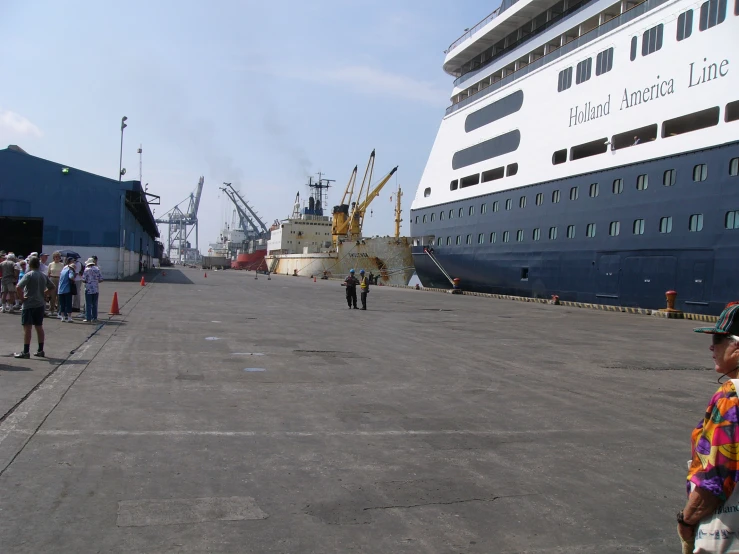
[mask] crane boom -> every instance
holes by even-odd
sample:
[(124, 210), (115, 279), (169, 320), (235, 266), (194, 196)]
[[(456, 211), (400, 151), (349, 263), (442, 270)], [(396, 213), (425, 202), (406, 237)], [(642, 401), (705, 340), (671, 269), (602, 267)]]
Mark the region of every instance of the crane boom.
[(256, 232), (259, 234), (264, 235), (268, 234), (268, 228), (264, 223), (258, 216), (247, 202), (243, 198), (237, 190), (233, 187), (231, 183), (224, 183), (236, 197), (240, 200), (243, 205), (249, 212), (254, 219), (258, 224), (261, 230)]
[(261, 235), (261, 230), (259, 228), (245, 212), (231, 192), (225, 188), (220, 188), (229, 198), (235, 206), (240, 219), (242, 230), (247, 238), (251, 233), (248, 231), (250, 226), (253, 230), (253, 234), (257, 236)]
[(356, 204), (348, 221), (349, 227), (348, 231), (345, 230), (338, 235), (333, 236), (335, 241), (343, 237), (349, 238), (353, 240), (361, 237), (365, 213), (371, 203), (379, 194), (382, 189), (395, 173), (399, 166), (395, 166), (370, 192), (369, 187), (364, 201)]
[(195, 196), (193, 206), (190, 216), (192, 218), (196, 218), (197, 216), (203, 188), (204, 184), (204, 178), (202, 175), (199, 180), (198, 185)]

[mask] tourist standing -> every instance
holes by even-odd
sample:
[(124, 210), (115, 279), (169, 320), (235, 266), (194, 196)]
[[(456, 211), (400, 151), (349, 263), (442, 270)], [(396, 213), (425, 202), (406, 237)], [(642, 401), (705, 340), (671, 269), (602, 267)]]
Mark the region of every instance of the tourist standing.
[(55, 286), (55, 289), (50, 294), (50, 308), (49, 306), (50, 315), (54, 315), (56, 313), (58, 318), (61, 319), (61, 315), (59, 311), (58, 290), (60, 274), (65, 265), (62, 261), (60, 252), (58, 250), (51, 255), (53, 260), (48, 267), (48, 275), (50, 279)]
[(361, 268), (360, 273), (359, 283), (360, 289), (360, 297), (362, 306), (362, 310), (367, 310), (366, 304), (369, 291), (370, 280), (365, 274), (365, 270)]
[(12, 313), (15, 311), (14, 306), (15, 301), (17, 276), (16, 269), (16, 257), (13, 252), (8, 253), (4, 262), (0, 263), (0, 281), (2, 300), (2, 306), (0, 309), (6, 313)]
[(28, 263), (30, 269), (17, 284), (17, 295), (22, 304), (21, 321), (24, 331), (24, 351), (14, 354), (14, 358), (30, 358), (30, 345), (33, 326), (36, 331), (38, 343), (38, 349), (34, 356), (45, 357), (44, 347), (45, 337), (43, 326), (45, 310), (45, 291), (54, 287), (47, 275), (39, 271), (40, 262), (37, 257), (31, 257)]
[(75, 274), (75, 260), (72, 258), (67, 258), (66, 265), (61, 271), (59, 280), (58, 291), (61, 319), (64, 322), (72, 322), (71, 314), (72, 312), (72, 306), (73, 288), (76, 286), (74, 278)]
[(72, 297), (72, 311), (81, 311), (81, 298), (82, 280), (82, 276), (84, 268), (79, 258), (74, 259), (74, 273), (75, 271), (74, 279), (76, 287), (76, 291)]
[(85, 284), (85, 322), (97, 322), (98, 310), (99, 288), (99, 283), (103, 281), (102, 275), (99, 269), (96, 265), (94, 258), (89, 258), (85, 264), (86, 267), (83, 274), (83, 280)]

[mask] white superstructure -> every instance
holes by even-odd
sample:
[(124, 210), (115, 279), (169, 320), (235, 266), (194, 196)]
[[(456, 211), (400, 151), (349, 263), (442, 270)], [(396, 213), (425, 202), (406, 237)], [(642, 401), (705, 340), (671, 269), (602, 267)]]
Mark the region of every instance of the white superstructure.
[(449, 49), (443, 69), (457, 77), (452, 94), (452, 105), (444, 116), (412, 205), (412, 211), (487, 194), (727, 143), (739, 137), (739, 0), (615, 2), (608, 0), (576, 2), (541, 0), (521, 0), (485, 20)]

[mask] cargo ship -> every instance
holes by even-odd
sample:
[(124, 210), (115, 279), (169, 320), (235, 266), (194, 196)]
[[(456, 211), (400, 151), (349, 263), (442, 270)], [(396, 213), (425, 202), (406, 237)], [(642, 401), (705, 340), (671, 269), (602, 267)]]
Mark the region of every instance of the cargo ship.
[(739, 255), (739, 79), (738, 63), (739, 3), (720, 0), (693, 2), (686, 0), (503, 0), (500, 6), (448, 47), (442, 68), (454, 79), (453, 90), (411, 208), (414, 264), (423, 286), (450, 286), (449, 277), (460, 279), (461, 289), (498, 294), (550, 298), (629, 307), (665, 308), (665, 291), (676, 290), (678, 310), (714, 315), (737, 296), (735, 284)]
[(356, 201), (352, 202), (357, 171), (355, 166), (340, 205), (333, 207), (332, 216), (324, 215), (324, 208), (327, 204), (327, 191), (330, 181), (319, 174), (317, 181), (310, 177), (308, 185), (310, 192), (307, 204), (302, 207), (299, 192), (296, 196), (291, 217), (281, 221), (272, 231), (267, 246), (266, 261), (269, 271), (280, 274), (324, 278), (333, 278), (347, 275), (351, 269), (362, 270), (377, 277), (377, 284), (392, 285), (407, 285), (414, 273), (410, 238), (400, 236), (402, 190), (397, 188), (395, 204), (395, 235), (368, 237), (362, 235), (362, 225), (367, 208), (395, 172), (397, 168), (388, 173), (375, 187), (370, 187), (375, 157), (374, 151), (370, 158)]

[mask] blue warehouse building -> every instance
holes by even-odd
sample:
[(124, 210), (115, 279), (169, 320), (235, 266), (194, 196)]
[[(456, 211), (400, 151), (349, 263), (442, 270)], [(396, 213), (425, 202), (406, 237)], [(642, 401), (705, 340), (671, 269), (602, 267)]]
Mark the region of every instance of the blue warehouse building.
[(98, 265), (106, 279), (121, 279), (139, 272), (143, 264), (150, 268), (158, 251), (156, 240), (159, 234), (147, 200), (147, 196), (139, 181), (121, 182), (30, 155), (16, 145), (0, 150), (0, 249), (26, 255), (33, 251), (51, 253), (56, 250), (72, 250), (80, 254), (83, 260), (93, 255), (98, 256)]

